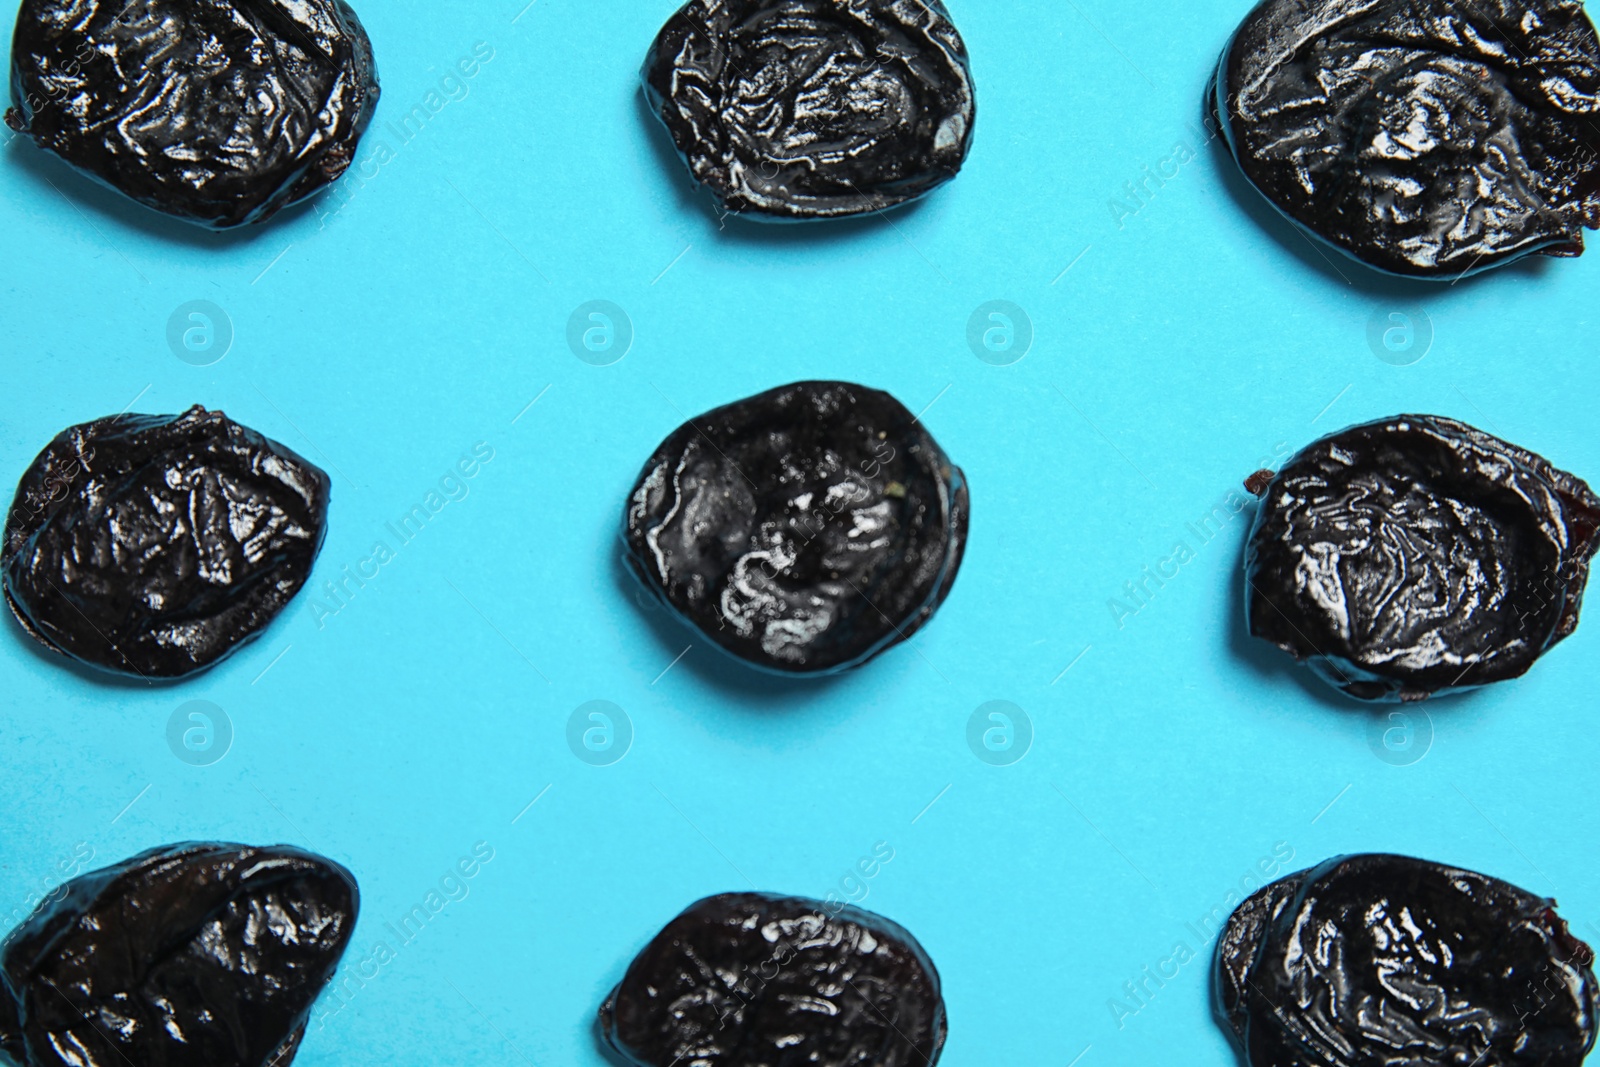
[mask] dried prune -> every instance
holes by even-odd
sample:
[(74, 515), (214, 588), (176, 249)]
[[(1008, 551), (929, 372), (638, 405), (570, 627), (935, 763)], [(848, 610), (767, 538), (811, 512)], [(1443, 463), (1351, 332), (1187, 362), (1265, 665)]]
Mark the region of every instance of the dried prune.
[(1419, 699), (1440, 691), (1465, 689), (1519, 676), (1576, 627), (1590, 559), (1600, 545), (1600, 501), (1584, 482), (1528, 451), (1453, 419), (1405, 414), (1355, 426), (1318, 440), (1294, 455), (1266, 484), (1252, 530), (1246, 556), (1246, 613), (1250, 633), (1276, 644), (1350, 696), (1370, 700)]
[(758, 666), (781, 672), (828, 672), (855, 666), (913, 633), (941, 603), (954, 581), (966, 541), (968, 500), (964, 477), (906, 408), (887, 393), (844, 382), (810, 381), (780, 387), (695, 417), (672, 433), (645, 464), (623, 516), (626, 558), (644, 583), (721, 647)]
[(881, 210), (919, 197), (956, 175), (967, 155), (976, 111), (966, 49), (940, 0), (691, 0), (667, 21), (650, 48), (642, 73), (646, 97), (697, 181), (709, 187), (728, 211), (759, 219), (795, 220), (840, 217)]
[(341, 0), (24, 0), (17, 18), (12, 51), (12, 107), (5, 114), (7, 124), (87, 175), (159, 211), (218, 229), (258, 222), (336, 180), (348, 166), (380, 95), (369, 38), (353, 11)]
[(25, 631), (48, 647), (97, 668), (152, 678), (179, 678), (213, 664), (262, 630), (305, 583), (326, 531), (330, 481), (323, 471), (278, 443), (197, 405), (180, 416), (118, 415), (74, 426), (55, 437), (23, 475), (8, 517), (0, 562), (6, 599)]
[(1215, 982), (1218, 1014), (1253, 1067), (1376, 1067), (1380, 1065), (1477, 1065), (1481, 1067), (1578, 1067), (1595, 1040), (1595, 1021), (1600, 1002), (1589, 947), (1569, 933), (1553, 902), (1486, 875), (1396, 855), (1367, 854), (1337, 857), (1266, 886), (1239, 905), (1218, 941)]
[(871, 1063), (877, 1067), (933, 1067), (945, 1042), (946, 1022), (938, 974), (926, 953), (909, 932), (890, 920), (849, 905), (761, 893), (728, 893), (701, 899), (671, 921), (637, 956), (599, 1011), (603, 1037), (614, 1049), (639, 1067), (844, 1067)]
[(339, 962), (355, 927), (360, 894), (351, 872), (325, 858), (289, 846), (261, 847), (216, 843), (187, 843), (154, 848), (113, 866), (77, 877), (54, 891), (6, 940), (0, 956), (0, 1048), (22, 1067), (287, 1067), (301, 1042), (310, 1008)]
[(1357, 5), (1338, 0), (1262, 0), (1229, 41), (1214, 78), (1210, 102), (1230, 148), (1248, 180), (1294, 223), (1380, 271), (1423, 277), (1457, 276), (1535, 253), (1570, 257), (1582, 252), (1584, 229), (1600, 225), (1600, 41), (1578, 0), (1371, 0)]

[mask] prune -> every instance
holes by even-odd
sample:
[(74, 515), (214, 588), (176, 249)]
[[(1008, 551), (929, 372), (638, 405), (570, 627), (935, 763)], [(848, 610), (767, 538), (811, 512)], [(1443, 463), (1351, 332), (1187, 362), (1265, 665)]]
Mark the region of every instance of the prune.
[(967, 155), (976, 111), (966, 49), (940, 0), (691, 0), (666, 22), (650, 49), (642, 71), (645, 94), (695, 178), (714, 192), (727, 211), (767, 220), (822, 219), (877, 211), (920, 197), (955, 175)]
[(680, 426), (654, 451), (632, 491), (624, 517), (625, 557), (644, 583), (719, 646), (754, 665), (781, 672), (829, 672), (856, 666), (914, 632), (942, 602), (955, 578), (966, 540), (968, 499), (964, 477), (914, 417), (889, 394), (847, 382), (810, 381), (787, 385), (708, 412)]
[(617, 1052), (639, 1067), (855, 1067), (930, 1067), (937, 1062), (947, 1033), (939, 976), (926, 952), (905, 929), (885, 918), (848, 905), (761, 893), (728, 893), (701, 899), (671, 921), (637, 956), (599, 1011), (603, 1037)]
[(55, 437), (22, 476), (6, 525), (0, 564), (7, 601), (24, 630), (48, 647), (99, 669), (153, 678), (179, 678), (213, 664), (259, 633), (305, 583), (326, 531), (330, 483), (325, 473), (293, 452), (216, 412), (196, 406), (179, 416), (118, 415), (74, 426)]
[(1600, 545), (1600, 501), (1584, 482), (1528, 451), (1455, 420), (1406, 414), (1359, 425), (1316, 441), (1293, 456), (1270, 481), (1251, 483), (1264, 497), (1254, 522), (1246, 557), (1248, 630), (1305, 662), (1330, 684), (1361, 700), (1411, 700), (1517, 677), (1576, 627), (1590, 559)]
[(1573, 257), (1583, 250), (1582, 228), (1600, 226), (1600, 43), (1578, 0), (1372, 0), (1356, 5), (1339, 0), (1263, 0), (1247, 17), (1225, 49), (1209, 95), (1227, 143), (1248, 180), (1294, 223), (1380, 271), (1423, 277), (1457, 276), (1535, 253)]
[(17, 18), (12, 51), (12, 106), (5, 122), (87, 175), (159, 211), (218, 229), (261, 221), (337, 179), (347, 168), (378, 101), (379, 90), (370, 42), (354, 12), (341, 0), (24, 0)]
[(1398, 855), (1343, 855), (1269, 885), (1239, 905), (1217, 943), (1215, 984), (1218, 1014), (1253, 1067), (1363, 1067), (1454, 1064), (1469, 1067), (1578, 1067), (1595, 1040), (1597, 989), (1589, 947), (1571, 935), (1550, 901), (1486, 875)]
[(21, 1067), (288, 1067), (302, 1039), (309, 1010), (337, 966), (354, 929), (360, 897), (351, 872), (329, 860), (289, 846), (255, 847), (234, 844), (188, 843), (153, 848), (114, 866), (80, 876), (58, 888), (6, 940), (0, 956), (0, 1048)]

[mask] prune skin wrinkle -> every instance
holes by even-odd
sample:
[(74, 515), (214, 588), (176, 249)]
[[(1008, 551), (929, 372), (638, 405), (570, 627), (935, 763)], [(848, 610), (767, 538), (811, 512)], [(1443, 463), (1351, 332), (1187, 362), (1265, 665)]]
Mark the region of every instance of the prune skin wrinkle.
[(1400, 855), (1365, 854), (1336, 857), (1267, 886), (1239, 905), (1218, 940), (1214, 978), (1217, 1015), (1233, 1036), (1250, 1067), (1385, 1067), (1389, 1065), (1476, 1065), (1480, 1067), (1578, 1067), (1593, 1044), (1600, 995), (1592, 969), (1593, 953), (1554, 911), (1556, 903), (1486, 875)]
[(94, 668), (149, 679), (180, 678), (214, 664), (260, 632), (304, 585), (325, 535), (331, 483), (324, 472), (287, 448), (225, 417), (197, 406), (178, 416), (118, 415), (71, 427), (53, 439), (23, 475), (7, 520), (0, 564), (7, 601), (25, 631), (46, 646)]
[(1599, 546), (1600, 502), (1586, 483), (1527, 450), (1454, 420), (1426, 415), (1403, 415), (1361, 424), (1320, 439), (1295, 454), (1265, 486), (1246, 550), (1246, 615), (1249, 632), (1282, 648), (1341, 691), (1362, 700), (1413, 700), (1517, 677), (1576, 627), (1590, 560)]
[(291, 846), (258, 847), (221, 843), (185, 843), (154, 848), (111, 867), (85, 874), (56, 889), (5, 941), (0, 954), (0, 1063), (8, 1053), (19, 1067), (288, 1067), (302, 1039), (309, 1011), (339, 962), (355, 927), (360, 897), (352, 874), (337, 863)]
[(897, 923), (855, 907), (763, 893), (729, 893), (702, 899), (674, 919), (638, 954), (600, 1009), (601, 1031), (608, 1045), (638, 1067), (862, 1067), (930, 1067), (938, 1061), (947, 1032), (938, 971), (917, 941)]
[(1264, 0), (1250, 12), (1225, 49), (1211, 85), (1209, 103), (1230, 150), (1249, 182), (1293, 222), (1342, 251), (1381, 271), (1414, 277), (1453, 278), (1529, 255), (1576, 256), (1583, 249), (1583, 230), (1600, 224), (1600, 41), (1579, 0)]
[(665, 126), (695, 179), (711, 189), (727, 211), (761, 221), (827, 219), (878, 211), (921, 197), (958, 173), (970, 146), (976, 108), (966, 49), (941, 0), (691, 0), (665, 23), (650, 49), (641, 73), (646, 100)]
[(646, 586), (720, 647), (760, 668), (783, 673), (826, 673), (854, 667), (915, 632), (944, 600), (955, 578), (966, 542), (968, 498), (964, 477), (909, 411), (887, 393), (844, 382), (810, 381), (783, 386), (695, 417), (672, 433), (647, 461), (630, 495), (624, 517), (625, 558)]
[(370, 42), (354, 11), (339, 0), (24, 0), (17, 18), (12, 51), (12, 103), (5, 122), (85, 174), (158, 211), (219, 230), (257, 222), (331, 184), (348, 167), (376, 106), (379, 90)]

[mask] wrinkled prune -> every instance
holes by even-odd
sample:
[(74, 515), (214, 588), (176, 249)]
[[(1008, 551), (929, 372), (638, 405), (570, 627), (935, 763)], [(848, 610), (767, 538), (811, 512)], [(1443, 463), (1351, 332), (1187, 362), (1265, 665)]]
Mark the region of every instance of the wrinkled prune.
[(22, 1067), (287, 1067), (301, 1041), (310, 1008), (337, 966), (354, 929), (360, 897), (351, 872), (329, 860), (289, 846), (261, 848), (234, 844), (188, 843), (151, 849), (114, 866), (80, 876), (58, 888), (6, 940), (0, 956), (0, 1048)]
[(4, 116), (8, 125), (100, 182), (162, 212), (218, 229), (261, 221), (337, 179), (348, 166), (376, 105), (379, 91), (370, 42), (354, 12), (340, 0), (24, 0), (18, 15), (12, 49), (12, 107)]
[(1217, 1011), (1253, 1067), (1362, 1067), (1453, 1064), (1462, 1067), (1578, 1067), (1594, 1042), (1598, 991), (1589, 947), (1571, 935), (1550, 901), (1486, 875), (1401, 856), (1368, 854), (1338, 857), (1264, 887), (1238, 907), (1219, 940), (1216, 956)]
[(1228, 144), (1248, 180), (1294, 223), (1379, 270), (1411, 276), (1457, 276), (1535, 253), (1572, 257), (1583, 250), (1582, 230), (1600, 225), (1600, 43), (1578, 0), (1368, 0), (1263, 0), (1247, 17), (1225, 49), (1212, 85), (1211, 104)]
[(760, 893), (729, 893), (701, 899), (670, 922), (638, 955), (600, 1009), (601, 1032), (612, 1047), (639, 1067), (855, 1067), (930, 1067), (937, 1062), (947, 1033), (938, 972), (918, 942), (896, 923), (852, 906)]
[(880, 210), (920, 197), (957, 174), (969, 149), (975, 109), (966, 49), (940, 0), (691, 0), (666, 22), (650, 49), (642, 73), (646, 98), (666, 127), (696, 180), (710, 188), (728, 211), (760, 219), (796, 220), (838, 217)]
[(57, 651), (97, 668), (149, 678), (179, 678), (213, 664), (261, 631), (305, 583), (325, 535), (330, 483), (325, 473), (287, 448), (197, 405), (180, 416), (118, 415), (71, 427), (57, 436), (23, 475), (8, 517), (0, 560), (6, 597), (14, 615), (31, 636)]
[(827, 672), (855, 666), (914, 632), (942, 602), (954, 580), (966, 541), (968, 500), (964, 477), (912, 415), (889, 394), (849, 383), (811, 381), (784, 386), (708, 412), (680, 426), (654, 451), (632, 491), (623, 520), (628, 562), (647, 585), (722, 648), (755, 665), (782, 672)]
[(1250, 632), (1281, 647), (1348, 695), (1367, 700), (1420, 699), (1436, 692), (1474, 687), (1518, 676), (1576, 627), (1589, 563), (1600, 543), (1600, 501), (1584, 482), (1523, 449), (1452, 419), (1408, 414), (1358, 425), (1319, 440), (1296, 453), (1266, 485), (1246, 553), (1246, 612)]

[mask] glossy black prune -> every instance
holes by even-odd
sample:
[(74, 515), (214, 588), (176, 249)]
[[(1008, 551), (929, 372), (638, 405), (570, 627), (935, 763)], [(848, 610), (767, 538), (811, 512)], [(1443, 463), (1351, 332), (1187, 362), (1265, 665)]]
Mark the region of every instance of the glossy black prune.
[(5, 941), (0, 956), (0, 1048), (22, 1067), (288, 1067), (302, 1038), (309, 1010), (339, 962), (355, 926), (359, 902), (357, 884), (348, 870), (325, 858), (289, 846), (261, 847), (214, 843), (187, 843), (154, 848), (113, 866), (80, 876), (58, 888)]
[(1554, 912), (1555, 903), (1488, 876), (1399, 855), (1343, 855), (1269, 885), (1239, 905), (1217, 943), (1215, 977), (1217, 1012), (1252, 1067), (1359, 1067), (1449, 1065), (1485, 1067), (1578, 1067), (1593, 1044), (1600, 993), (1592, 970), (1593, 954)]
[(1246, 553), (1246, 613), (1250, 633), (1278, 645), (1351, 697), (1370, 700), (1419, 699), (1440, 691), (1465, 689), (1519, 676), (1576, 627), (1590, 559), (1600, 545), (1600, 501), (1585, 483), (1538, 456), (1458, 421), (1431, 416), (1403, 415), (1358, 425), (1316, 441), (1293, 456), (1266, 485)]
[(851, 906), (761, 893), (727, 893), (699, 900), (670, 922), (636, 957), (600, 1009), (601, 1031), (612, 1048), (639, 1067), (856, 1067), (933, 1067), (945, 1042), (946, 1022), (938, 974), (927, 954), (909, 932), (890, 920)]
[(940, 0), (691, 0), (665, 23), (647, 55), (642, 74), (647, 101), (666, 127), (696, 180), (712, 189), (727, 211), (770, 220), (822, 219), (878, 211), (920, 197), (955, 175), (967, 155), (976, 111), (966, 49)]
[(1247, 17), (1228, 44), (1212, 84), (1211, 103), (1229, 146), (1248, 180), (1291, 220), (1351, 256), (1385, 272), (1422, 277), (1454, 277), (1535, 253), (1570, 257), (1582, 252), (1583, 230), (1600, 224), (1600, 43), (1578, 0), (1369, 0), (1263, 0)]
[(8, 517), (0, 561), (6, 600), (25, 631), (48, 647), (96, 668), (152, 679), (182, 677), (213, 664), (261, 631), (305, 583), (325, 534), (331, 482), (324, 472), (293, 452), (216, 412), (196, 406), (179, 416), (118, 415), (71, 427), (52, 440), (23, 475)]
[(644, 583), (719, 646), (757, 666), (781, 672), (815, 673), (841, 670), (861, 663), (913, 633), (943, 601), (956, 576), (966, 540), (968, 500), (964, 477), (907, 409), (887, 393), (844, 382), (812, 381), (783, 386), (697, 416), (674, 431), (645, 464), (623, 515), (626, 558)]
[(347, 167), (375, 108), (379, 91), (370, 42), (354, 12), (341, 0), (24, 0), (18, 15), (12, 49), (12, 106), (5, 122), (87, 175), (158, 211), (218, 229), (259, 222), (337, 179)]

